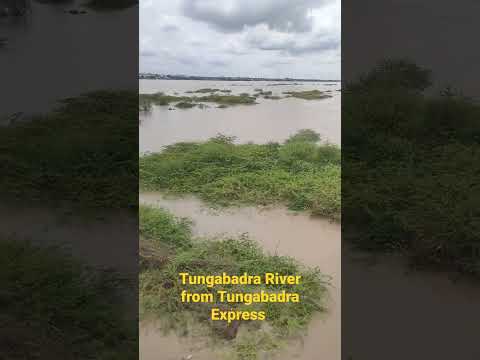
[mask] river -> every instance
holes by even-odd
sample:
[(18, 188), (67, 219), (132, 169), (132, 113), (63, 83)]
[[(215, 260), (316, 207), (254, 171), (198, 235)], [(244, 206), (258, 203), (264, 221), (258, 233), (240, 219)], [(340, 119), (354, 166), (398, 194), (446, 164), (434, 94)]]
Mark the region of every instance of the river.
[[(258, 99), (258, 105), (240, 105), (220, 110), (213, 105), (206, 109), (168, 110), (168, 106), (159, 107), (154, 106), (152, 112), (140, 115), (140, 152), (160, 152), (163, 146), (181, 141), (203, 141), (219, 133), (236, 137), (238, 143), (250, 142), (263, 143), (271, 141), (283, 141), (301, 129), (312, 129), (319, 133), (323, 140), (340, 145), (340, 126), (340, 83), (314, 83), (288, 84), (280, 82), (255, 82), (140, 80), (140, 93), (162, 92), (172, 95), (188, 95), (187, 91), (209, 88), (228, 89), (232, 94), (251, 93), (260, 88), (264, 91), (272, 91), (273, 95), (285, 96), (282, 92), (289, 91), (317, 90), (327, 91), (333, 97), (321, 100), (307, 100), (288, 98), (278, 100)], [(321, 359), (340, 360), (341, 258), (341, 233), (339, 224), (304, 214), (293, 213), (281, 207), (265, 208), (247, 207), (215, 211), (209, 209), (200, 201), (193, 197), (175, 198), (166, 198), (159, 193), (140, 193), (140, 202), (165, 208), (178, 216), (191, 218), (194, 222), (194, 235), (201, 236), (239, 235), (246, 233), (261, 244), (267, 252), (291, 256), (309, 266), (318, 266), (324, 275), (330, 276), (328, 312), (314, 317), (302, 341), (294, 341), (275, 357), (276, 360), (284, 360), (295, 358), (301, 360)], [(193, 353), (196, 360), (214, 360), (220, 357), (198, 341), (190, 341), (171, 335), (165, 335), (158, 331), (154, 323), (142, 323), (140, 329), (140, 359), (147, 360), (160, 358), (164, 360), (179, 359)]]
[(321, 100), (305, 100), (294, 98), (286, 98), (275, 100), (257, 98), (258, 105), (239, 105), (220, 110), (212, 103), (209, 108), (203, 109), (198, 108), (169, 110), (169, 106), (154, 106), (150, 113), (140, 113), (140, 152), (161, 151), (163, 146), (180, 141), (194, 141), (205, 140), (219, 133), (236, 137), (238, 142), (246, 142), (263, 143), (271, 141), (282, 142), (300, 129), (311, 129), (319, 133), (325, 141), (340, 145), (341, 137), (340, 107), (341, 103), (340, 83), (294, 83), (259, 81), (240, 81), (236, 82), (220, 81), (163, 80), (140, 80), (140, 93), (152, 93), (161, 92), (171, 95), (192, 95), (185, 92), (206, 88), (213, 88), (231, 90), (231, 94), (249, 93), (253, 94), (255, 90), (272, 91), (273, 95), (285, 97), (284, 91), (322, 90), (333, 97)]

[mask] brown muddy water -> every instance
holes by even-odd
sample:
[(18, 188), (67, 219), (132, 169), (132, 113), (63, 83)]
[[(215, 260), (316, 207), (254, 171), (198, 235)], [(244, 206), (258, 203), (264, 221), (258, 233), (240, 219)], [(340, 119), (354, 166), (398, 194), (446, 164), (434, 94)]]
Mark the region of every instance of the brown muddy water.
[[(328, 306), (328, 313), (319, 315), (314, 318), (302, 343), (295, 342), (274, 359), (283, 360), (295, 358), (301, 360), (319, 359), (340, 360), (340, 304), (341, 240), (340, 225), (327, 220), (290, 212), (282, 208), (271, 208), (261, 209), (253, 207), (246, 207), (216, 211), (206, 208), (201, 201), (191, 198), (174, 199), (166, 198), (158, 193), (141, 193), (140, 202), (165, 208), (178, 216), (191, 218), (194, 222), (193, 230), (196, 236), (220, 236), (225, 235), (236, 236), (247, 233), (262, 245), (267, 252), (291, 256), (309, 266), (318, 266), (323, 273), (331, 277)], [(155, 325), (149, 324), (141, 326), (140, 347), (140, 356), (142, 360), (158, 359), (161, 353), (162, 360), (179, 359), (194, 352), (194, 359), (205, 359), (214, 360), (218, 358), (206, 349), (198, 349), (198, 344), (179, 339), (174, 336), (165, 336), (155, 330)]]
[[(172, 95), (191, 95), (187, 91), (209, 88), (228, 89), (233, 94), (248, 93), (253, 94), (255, 90), (272, 91), (273, 95), (284, 96), (283, 91), (299, 91), (316, 89), (327, 92), (332, 98), (320, 100), (306, 100), (291, 98), (272, 100), (259, 98), (256, 105), (241, 105), (219, 110), (214, 103), (204, 110), (200, 108), (168, 110), (168, 106), (154, 106), (150, 113), (140, 113), (140, 153), (162, 151), (163, 146), (182, 141), (203, 141), (220, 133), (236, 137), (238, 143), (250, 142), (263, 143), (270, 141), (282, 142), (301, 129), (311, 129), (319, 133), (323, 140), (340, 145), (341, 124), (340, 119), (340, 83), (307, 83), (257, 82), (140, 80), (140, 93), (162, 92)], [(324, 274), (331, 277), (329, 294), (328, 313), (319, 315), (313, 319), (307, 334), (301, 342), (295, 341), (274, 359), (281, 360), (296, 358), (300, 360), (321, 359), (340, 360), (340, 271), (341, 245), (340, 226), (323, 219), (309, 217), (305, 214), (294, 214), (282, 208), (261, 209), (248, 207), (212, 212), (195, 198), (167, 199), (156, 193), (144, 193), (139, 195), (141, 202), (163, 207), (178, 216), (189, 217), (195, 222), (194, 233), (198, 236), (240, 235), (246, 233), (259, 242), (266, 251), (291, 256), (310, 266), (318, 266)], [(192, 355), (195, 360), (207, 360), (224, 359), (216, 352), (212, 352), (201, 340), (181, 339), (173, 335), (164, 336), (153, 322), (140, 325), (140, 359), (145, 360), (175, 360)]]
[(325, 141), (340, 145), (341, 139), (340, 105), (341, 101), (340, 89), (340, 83), (300, 83), (296, 85), (279, 82), (258, 81), (246, 82), (170, 80), (140, 80), (140, 93), (148, 93), (163, 92), (170, 95), (175, 94), (193, 96), (185, 92), (205, 88), (231, 89), (231, 94), (249, 93), (253, 94), (255, 89), (260, 88), (264, 91), (272, 91), (273, 95), (286, 96), (281, 92), (288, 91), (319, 90), (328, 92), (333, 97), (321, 100), (305, 100), (293, 98), (274, 100), (258, 98), (258, 105), (238, 105), (223, 109), (216, 108), (216, 104), (207, 104), (210, 108), (202, 109), (197, 108), (169, 110), (169, 106), (154, 106), (150, 113), (140, 113), (140, 153), (161, 151), (162, 147), (180, 141), (193, 141), (206, 140), (220, 133), (225, 135), (236, 136), (239, 143), (247, 142), (264, 143), (270, 141), (282, 142), (300, 129), (311, 129), (319, 133)]
[(342, 355), (344, 359), (363, 360), (379, 359), (400, 360), (410, 359), (415, 360), (433, 359), (438, 360), (462, 359), (469, 360), (480, 359), (480, 347), (478, 343), (478, 335), (480, 331), (480, 288), (477, 281), (466, 278), (454, 278), (451, 274), (435, 271), (409, 269), (406, 259), (399, 255), (387, 255), (375, 256), (354, 250), (347, 244), (343, 244), (342, 255), (342, 278), (349, 286), (342, 288)]
[[(64, 12), (73, 9), (85, 9), (85, 0), (68, 0), (66, 1), (27, 1), (31, 9), (25, 17), (0, 18), (0, 38), (8, 38), (7, 46), (1, 50), (0, 69), (10, 69), (1, 73), (0, 91), (2, 95), (2, 105), (0, 109), (0, 123), (14, 113), (22, 112), (26, 116), (38, 113), (47, 113), (57, 106), (59, 100), (92, 91), (107, 89), (136, 89), (136, 76), (125, 76), (138, 66), (138, 58), (131, 53), (131, 47), (125, 44), (135, 44), (137, 39), (131, 30), (132, 19), (138, 19), (138, 8), (134, 7), (116, 12), (87, 10), (87, 14), (73, 15)], [(123, 41), (110, 41), (115, 38)]]

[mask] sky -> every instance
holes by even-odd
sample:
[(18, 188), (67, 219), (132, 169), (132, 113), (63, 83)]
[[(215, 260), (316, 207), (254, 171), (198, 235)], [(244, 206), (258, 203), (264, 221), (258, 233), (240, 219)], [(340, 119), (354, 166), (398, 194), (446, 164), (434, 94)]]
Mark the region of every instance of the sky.
[(341, 31), (341, 17), (340, 0), (171, 0), (167, 1), (149, 0), (140, 0), (140, 72), (210, 76), (294, 77), (299, 78), (340, 79), (341, 59), (340, 37)]

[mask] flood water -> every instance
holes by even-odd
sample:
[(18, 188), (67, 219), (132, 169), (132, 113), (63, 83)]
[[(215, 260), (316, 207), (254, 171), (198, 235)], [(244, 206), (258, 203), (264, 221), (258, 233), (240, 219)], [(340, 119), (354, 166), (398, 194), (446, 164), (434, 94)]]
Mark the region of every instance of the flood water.
[[(324, 274), (331, 276), (331, 283), (328, 313), (320, 314), (313, 319), (303, 342), (295, 342), (274, 359), (279, 360), (311, 360), (315, 359), (340, 360), (340, 325), (344, 322), (344, 357), (360, 360), (377, 358), (398, 360), (435, 358), (439, 360), (462, 359), (480, 359), (480, 349), (477, 345), (480, 320), (480, 290), (476, 284), (467, 281), (453, 282), (447, 274), (424, 271), (410, 272), (406, 261), (403, 257), (386, 256), (372, 260), (371, 254), (363, 254), (345, 247), (342, 267), (340, 225), (304, 214), (295, 214), (283, 208), (260, 209), (251, 207), (229, 209), (219, 212), (208, 209), (196, 198), (170, 199), (156, 193), (144, 193), (139, 195), (141, 202), (163, 207), (177, 215), (194, 219), (194, 231), (197, 236), (236, 235), (246, 233), (261, 244), (266, 251), (291, 256), (310, 266), (318, 266)], [(171, 94), (204, 88), (230, 89), (233, 93), (252, 92), (258, 88), (278, 94), (284, 91), (317, 89), (330, 91), (334, 98), (308, 101), (297, 99), (268, 100), (259, 98), (260, 105), (240, 106), (224, 109), (194, 109), (169, 111), (167, 107), (155, 107), (152, 113), (141, 115), (140, 132), (140, 152), (161, 150), (162, 146), (180, 141), (195, 141), (204, 140), (219, 133), (236, 136), (239, 142), (252, 141), (258, 143), (284, 140), (300, 129), (309, 128), (318, 131), (323, 138), (335, 143), (340, 144), (340, 92), (336, 91), (339, 86), (328, 86), (324, 84), (284, 85), (272, 86), (266, 83), (246, 83), (144, 80), (140, 82), (140, 92), (149, 93), (160, 91)], [(213, 360), (222, 358), (199, 342), (161, 334), (154, 323), (142, 323), (140, 330), (140, 358), (144, 360), (174, 360), (193, 355), (192, 359)], [(341, 277), (347, 280), (351, 294), (343, 291), (344, 310), (341, 317)], [(404, 299), (401, 311), (394, 308), (400, 298)]]
[[(30, 8), (25, 17), (0, 18), (0, 38), (8, 38), (7, 45), (2, 49), (0, 57), (0, 69), (9, 69), (2, 72), (0, 86), (3, 100), (0, 109), (0, 126), (5, 117), (13, 113), (22, 112), (26, 114), (50, 112), (53, 107), (58, 106), (58, 100), (96, 90), (115, 89), (128, 89), (136, 91), (137, 85), (137, 76), (127, 76), (137, 67), (138, 59), (136, 54), (132, 55), (131, 49), (138, 43), (138, 34), (133, 31), (132, 26), (138, 18), (138, 8), (133, 7), (128, 9), (111, 12), (98, 12), (85, 7), (85, 0), (71, 0), (67, 1), (28, 1)], [(85, 15), (72, 15), (65, 12), (71, 9), (87, 10)], [(115, 38), (123, 41), (111, 42)]]
[(341, 105), (340, 83), (295, 83), (259, 81), (239, 81), (235, 82), (221, 81), (159, 80), (140, 80), (140, 93), (150, 93), (163, 92), (170, 95), (179, 95), (193, 96), (185, 92), (205, 88), (231, 89), (231, 94), (249, 93), (253, 94), (255, 89), (263, 89), (263, 91), (272, 91), (273, 95), (285, 97), (284, 91), (321, 90), (333, 97), (321, 100), (305, 100), (293, 98), (274, 100), (257, 98), (258, 105), (240, 105), (219, 109), (216, 104), (208, 104), (210, 108), (202, 109), (198, 108), (169, 110), (169, 106), (154, 106), (151, 113), (140, 113), (140, 151), (160, 152), (163, 146), (180, 141), (196, 141), (205, 140), (220, 133), (225, 135), (236, 136), (238, 142), (246, 142), (265, 143), (271, 141), (282, 142), (300, 129), (312, 129), (319, 133), (325, 141), (340, 145), (341, 124), (340, 103)]
[[(200, 201), (193, 198), (168, 199), (157, 193), (142, 193), (140, 197), (140, 202), (166, 208), (178, 216), (191, 218), (194, 222), (193, 232), (198, 236), (220, 236), (224, 235), (237, 236), (247, 232), (253, 240), (257, 240), (268, 253), (291, 256), (309, 266), (318, 266), (323, 273), (331, 277), (329, 293), (328, 313), (316, 316), (309, 327), (307, 336), (303, 340), (303, 344), (295, 343), (275, 359), (282, 360), (296, 358), (301, 360), (317, 359), (340, 360), (340, 308), (341, 236), (339, 224), (304, 214), (290, 212), (283, 208), (260, 209), (253, 207), (247, 207), (215, 211), (206, 208)], [(149, 325), (142, 328), (140, 355), (143, 360), (158, 359), (158, 355), (166, 345), (166, 339)], [(190, 351), (191, 344), (177, 340), (167, 342), (176, 349), (171, 356), (176, 360)]]
[[(169, 106), (154, 106), (150, 113), (140, 113), (140, 153), (162, 151), (163, 146), (182, 141), (202, 141), (219, 134), (235, 136), (238, 143), (250, 142), (263, 143), (271, 141), (282, 142), (301, 129), (311, 129), (319, 133), (324, 141), (340, 144), (340, 83), (294, 83), (259, 81), (248, 82), (169, 80), (140, 80), (140, 93), (162, 92), (167, 94), (192, 96), (186, 92), (206, 88), (228, 89), (233, 94), (247, 93), (252, 94), (258, 89), (271, 92), (275, 95), (284, 97), (284, 91), (322, 90), (330, 94), (331, 98), (320, 100), (306, 100), (291, 98), (275, 100), (257, 98), (257, 105), (239, 105), (220, 110), (214, 103), (204, 110), (200, 108), (168, 110)], [(294, 342), (274, 359), (281, 360), (293, 359), (308, 360), (317, 358), (335, 360), (340, 360), (340, 310), (341, 234), (339, 225), (320, 218), (313, 218), (305, 214), (295, 214), (283, 208), (260, 209), (253, 207), (246, 207), (213, 212), (195, 198), (167, 199), (158, 193), (141, 193), (140, 202), (163, 207), (178, 216), (191, 218), (194, 222), (194, 235), (212, 237), (224, 235), (237, 236), (246, 233), (261, 244), (267, 252), (291, 256), (309, 266), (318, 266), (324, 275), (331, 276), (328, 303), (328, 313), (317, 315), (312, 321), (303, 342)], [(160, 355), (162, 360), (179, 359), (193, 353), (195, 359), (204, 360), (220, 359), (219, 355), (193, 342), (170, 335), (166, 336), (159, 332), (155, 324), (143, 323), (140, 328), (140, 359), (145, 360), (158, 359)]]

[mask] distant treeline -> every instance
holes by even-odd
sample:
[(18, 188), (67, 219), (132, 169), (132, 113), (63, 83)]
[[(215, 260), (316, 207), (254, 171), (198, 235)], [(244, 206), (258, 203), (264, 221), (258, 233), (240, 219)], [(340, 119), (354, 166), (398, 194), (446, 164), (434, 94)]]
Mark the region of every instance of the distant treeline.
[(303, 79), (291, 78), (267, 78), (245, 77), (233, 77), (211, 76), (213, 77), (205, 76), (199, 76), (177, 75), (168, 75), (148, 73), (139, 73), (139, 79), (152, 79), (175, 80), (202, 80), (225, 81), (277, 81), (294, 82), (292, 81), (301, 82), (339, 82), (340, 80)]

